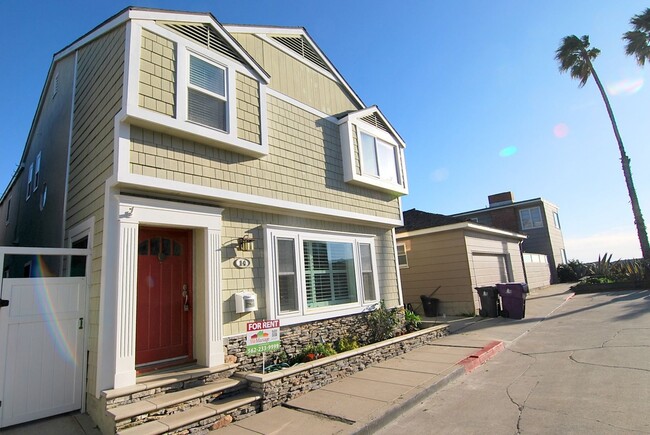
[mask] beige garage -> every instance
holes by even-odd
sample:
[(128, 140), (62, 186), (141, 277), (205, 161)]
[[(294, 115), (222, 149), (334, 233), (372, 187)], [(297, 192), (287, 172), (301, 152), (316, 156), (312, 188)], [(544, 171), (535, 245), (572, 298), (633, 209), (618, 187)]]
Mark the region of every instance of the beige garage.
[(423, 212), (414, 209), (404, 212), (404, 226), (396, 230), (404, 302), (411, 304), (418, 314), (424, 314), (421, 305), (420, 295), (430, 296), (438, 299), (438, 315), (477, 314), (480, 305), (475, 287), (511, 281), (525, 282), (525, 275), (520, 246), (521, 242), (526, 236), (481, 225), (442, 215)]

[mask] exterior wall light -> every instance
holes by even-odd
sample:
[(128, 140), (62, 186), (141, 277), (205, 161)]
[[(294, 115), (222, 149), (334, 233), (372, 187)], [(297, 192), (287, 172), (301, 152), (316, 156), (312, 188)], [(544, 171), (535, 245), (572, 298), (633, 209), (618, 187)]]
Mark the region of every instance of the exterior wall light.
[(253, 251), (254, 247), (254, 239), (248, 235), (244, 235), (243, 237), (237, 239), (238, 241), (238, 250), (241, 251)]

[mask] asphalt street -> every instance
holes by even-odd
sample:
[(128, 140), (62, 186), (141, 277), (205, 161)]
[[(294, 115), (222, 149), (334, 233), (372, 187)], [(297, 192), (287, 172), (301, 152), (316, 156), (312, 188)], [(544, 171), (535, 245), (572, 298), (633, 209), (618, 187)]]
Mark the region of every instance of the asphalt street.
[(504, 351), (470, 374), (459, 378), (419, 403), (376, 433), (382, 434), (421, 433), (471, 434), (478, 433), (503, 434), (627, 434), (650, 433), (650, 291), (637, 291), (576, 295), (526, 334), (509, 343)]

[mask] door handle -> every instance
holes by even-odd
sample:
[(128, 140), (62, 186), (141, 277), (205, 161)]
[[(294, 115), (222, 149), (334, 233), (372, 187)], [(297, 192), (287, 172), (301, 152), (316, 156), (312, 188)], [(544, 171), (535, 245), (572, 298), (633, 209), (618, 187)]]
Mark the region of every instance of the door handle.
[(184, 284), (182, 288), (182, 295), (184, 298), (184, 311), (189, 311), (189, 295), (188, 288), (187, 284)]

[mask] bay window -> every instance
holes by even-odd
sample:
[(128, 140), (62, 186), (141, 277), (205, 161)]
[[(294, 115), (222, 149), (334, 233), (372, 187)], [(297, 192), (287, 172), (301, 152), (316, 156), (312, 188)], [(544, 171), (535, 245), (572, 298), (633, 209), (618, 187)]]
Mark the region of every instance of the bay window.
[(312, 318), (323, 318), (333, 311), (360, 312), (364, 306), (378, 302), (376, 263), (373, 236), (288, 229), (284, 227), (273, 227), (269, 226), (266, 233), (269, 268), (267, 301), (269, 301), (269, 317), (289, 319), (289, 323), (306, 320), (305, 316)]

